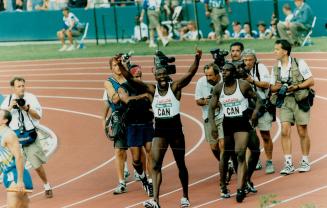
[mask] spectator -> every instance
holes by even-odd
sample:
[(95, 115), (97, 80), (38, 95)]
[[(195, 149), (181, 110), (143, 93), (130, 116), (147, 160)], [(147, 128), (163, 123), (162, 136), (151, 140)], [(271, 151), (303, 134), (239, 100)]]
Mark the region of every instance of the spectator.
[[(294, 12), (294, 16), (291, 20), (290, 22), (286, 22), (285, 24), (281, 23), (277, 24), (278, 31), (281, 38), (281, 39), (285, 39), (289, 41), (292, 45), (296, 46), (300, 46), (301, 45), (300, 40), (301, 33), (307, 32), (311, 27), (311, 25), (313, 21), (313, 14), (311, 9), (309, 5), (302, 0), (294, 0), (294, 2), (296, 6), (296, 8)], [(288, 29), (290, 32), (290, 34), (287, 33)]]
[[(10, 82), (10, 86), (12, 87), (13, 93), (6, 97), (6, 98), (1, 105), (1, 108), (10, 111), (12, 115), (12, 120), (10, 123), (10, 128), (14, 130), (18, 138), (22, 138), (25, 140), (19, 140), (22, 146), (22, 150), (25, 157), (30, 163), (44, 183), (45, 195), (48, 198), (52, 198), (53, 196), (52, 190), (48, 181), (47, 176), (45, 170), (43, 166), (47, 161), (46, 155), (43, 150), (37, 135), (36, 129), (39, 125), (39, 121), (42, 116), (42, 108), (35, 95), (25, 92), (25, 79), (20, 77), (14, 77)], [(18, 102), (17, 99), (22, 99), (26, 102)], [(30, 139), (26, 141), (26, 137)]]
[(137, 15), (135, 18), (134, 35), (133, 33), (132, 40), (135, 41), (146, 41), (148, 38), (148, 28), (146, 24), (142, 22), (140, 22), (140, 16)]
[(308, 127), (310, 116), (309, 94), (309, 90), (314, 84), (314, 79), (310, 69), (304, 60), (294, 58), (290, 56), (292, 48), (291, 44), (286, 40), (282, 39), (275, 42), (275, 53), (278, 64), (274, 66), (271, 79), (271, 91), (274, 93), (271, 99), (280, 109), (280, 121), (282, 126), (281, 141), (285, 160), (283, 169), (279, 173), (283, 175), (288, 175), (294, 173), (295, 169), (292, 158), (292, 149), (291, 128), (295, 123), (300, 141), (302, 154), (302, 158), (300, 162), (299, 172), (306, 172), (310, 171), (309, 155), (310, 149), (310, 138), (308, 132)]
[(87, 5), (87, 0), (68, 0), (68, 7), (71, 8), (85, 8)]
[(146, 10), (148, 15), (149, 20), (150, 38), (150, 42), (149, 47), (157, 47), (154, 40), (155, 36), (155, 31), (157, 31), (157, 33), (162, 42), (163, 46), (165, 46), (169, 43), (168, 42), (166, 39), (162, 38), (162, 35), (160, 29), (160, 24), (159, 19), (160, 13), (160, 9), (162, 1), (160, 0), (144, 0), (143, 4), (143, 8), (140, 17), (140, 22), (143, 22), (144, 14)]
[(185, 28), (181, 30), (180, 35), (180, 39), (183, 40), (195, 40), (202, 38), (202, 32), (197, 30), (197, 28), (195, 22), (191, 21), (190, 21)]
[(291, 10), (291, 8), (289, 4), (284, 4), (282, 9), (285, 16), (285, 23), (288, 22), (290, 23), (292, 19), (294, 16)]
[(229, 12), (231, 12), (230, 3), (229, 5), (229, 0), (204, 0), (205, 6), (205, 16), (210, 17), (213, 23), (215, 32), (216, 34), (217, 42), (220, 43), (223, 37), (224, 31), (227, 29), (229, 22), (228, 16), (225, 8), (225, 4), (227, 5)]
[(251, 31), (250, 23), (249, 22), (245, 22), (243, 25), (243, 30), (241, 32), (240, 36), (241, 38), (250, 39), (257, 38), (258, 36), (257, 32), (253, 30)]
[(266, 28), (266, 23), (262, 21), (258, 21), (260, 22), (257, 24), (259, 36), (259, 39), (269, 39), (270, 37), (271, 32), (270, 30)]
[(232, 24), (233, 28), (233, 32), (232, 33), (231, 38), (240, 38), (241, 32), (241, 27), (240, 22), (236, 21), (235, 20)]
[[(58, 39), (61, 41), (62, 46), (59, 50), (60, 52), (65, 51), (71, 51), (75, 50), (74, 41), (73, 37), (77, 37), (80, 36), (85, 28), (85, 25), (84, 25), (80, 23), (78, 18), (77, 18), (67, 7), (62, 10), (63, 16), (63, 20), (64, 24), (63, 29), (57, 32)], [(69, 45), (68, 47), (65, 43), (65, 37), (67, 37), (69, 41)]]
[(167, 39), (163, 41), (168, 41), (168, 42), (172, 40), (173, 36), (172, 32), (170, 32), (168, 26), (166, 25), (161, 25), (160, 28), (160, 30), (162, 34), (162, 38)]

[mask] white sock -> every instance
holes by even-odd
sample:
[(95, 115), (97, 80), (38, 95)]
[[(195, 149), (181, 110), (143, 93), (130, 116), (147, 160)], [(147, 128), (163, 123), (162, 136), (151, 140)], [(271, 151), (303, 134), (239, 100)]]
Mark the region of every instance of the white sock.
[(286, 164), (292, 165), (292, 155), (284, 155)]
[(152, 184), (152, 178), (148, 178), (148, 182)]
[(302, 160), (308, 163), (309, 163), (309, 159), (308, 156), (304, 156), (303, 154), (302, 159)]
[(125, 184), (125, 180), (119, 180), (119, 183), (124, 184)]
[(128, 166), (127, 161), (125, 161), (124, 166), (124, 171), (127, 172), (128, 172)]
[(142, 174), (139, 174), (139, 176), (142, 180), (145, 176), (145, 174), (143, 170)]
[(44, 189), (46, 190), (50, 190), (51, 188), (49, 183), (45, 183), (47, 184), (44, 184)]

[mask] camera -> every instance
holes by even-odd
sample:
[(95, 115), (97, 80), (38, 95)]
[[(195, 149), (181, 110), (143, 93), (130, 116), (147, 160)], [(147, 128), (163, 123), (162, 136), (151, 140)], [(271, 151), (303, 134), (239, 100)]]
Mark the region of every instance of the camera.
[(134, 52), (135, 51), (130, 51), (127, 53), (125, 53), (121, 55), (122, 61), (124, 64), (125, 62), (128, 68), (129, 69), (130, 69), (132, 65), (130, 59), (132, 55)]
[(284, 103), (284, 101), (288, 88), (289, 84), (287, 83), (282, 83), (282, 87), (279, 90), (277, 94), (276, 106), (277, 108), (281, 108), (283, 103)]
[(249, 74), (248, 70), (245, 69), (245, 65), (246, 66), (243, 60), (239, 60), (241, 61), (233, 61), (232, 63), (236, 68), (236, 78), (239, 79), (245, 79), (247, 78)]
[(154, 64), (156, 69), (163, 68), (165, 68), (168, 74), (175, 74), (176, 72), (176, 66), (171, 64), (169, 64), (175, 62), (175, 57), (168, 57), (161, 51), (157, 50), (155, 54), (154, 60)]
[(222, 68), (225, 64), (226, 63), (225, 58), (229, 53), (229, 52), (225, 50), (221, 50), (218, 48), (210, 50), (210, 54), (211, 53), (214, 60), (214, 62), (221, 70)]
[(19, 126), (19, 133), (22, 134), (26, 131), (26, 129), (24, 125), (20, 125), (22, 126)]
[(19, 99), (15, 99), (15, 100), (17, 103), (18, 104), (13, 106), (14, 109), (18, 109), (20, 105), (20, 107), (21, 107), (25, 106), (26, 102), (24, 98), (17, 98)]

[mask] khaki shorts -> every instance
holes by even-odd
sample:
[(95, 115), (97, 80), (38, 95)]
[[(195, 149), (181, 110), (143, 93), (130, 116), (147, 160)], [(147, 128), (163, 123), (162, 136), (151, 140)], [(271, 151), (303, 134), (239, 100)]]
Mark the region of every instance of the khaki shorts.
[(34, 143), (30, 144), (29, 146), (23, 147), (23, 152), (25, 157), (31, 164), (34, 169), (36, 169), (40, 167), (41, 165), (46, 163), (47, 162), (47, 158), (44, 152), (40, 143), (39, 139), (37, 138)]
[(302, 125), (308, 125), (310, 117), (310, 110), (307, 112), (302, 111), (299, 107), (295, 100), (295, 97), (293, 96), (286, 96), (284, 100), (284, 102), (280, 110), (280, 119), (282, 123), (284, 122), (288, 122), (293, 124)]
[(273, 116), (270, 113), (266, 112), (265, 114), (258, 119), (258, 123), (257, 128), (261, 131), (270, 131), (272, 127)]
[(154, 29), (159, 26), (160, 26), (159, 19), (160, 12), (158, 11), (152, 10), (148, 10), (148, 11), (147, 15), (148, 13), (149, 23), (149, 29)]
[(212, 138), (211, 131), (211, 126), (209, 122), (205, 122), (204, 120), (204, 123), (205, 137), (208, 143), (211, 144), (217, 144), (219, 139), (224, 139), (223, 122), (223, 118), (217, 119), (219, 118), (215, 118), (216, 125), (218, 130), (218, 140)]

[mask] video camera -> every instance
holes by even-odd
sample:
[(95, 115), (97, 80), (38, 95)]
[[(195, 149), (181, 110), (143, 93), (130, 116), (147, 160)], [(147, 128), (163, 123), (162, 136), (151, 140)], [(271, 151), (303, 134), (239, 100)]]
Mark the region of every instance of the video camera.
[(221, 50), (218, 48), (210, 50), (210, 54), (211, 53), (214, 60), (214, 63), (218, 66), (221, 71), (222, 69), (222, 68), (225, 64), (226, 62), (225, 57), (230, 53), (226, 50)]
[(175, 57), (168, 57), (161, 51), (157, 50), (154, 57), (154, 61), (155, 69), (165, 68), (168, 74), (175, 74), (176, 72), (176, 66), (168, 63), (172, 63), (175, 62)]

